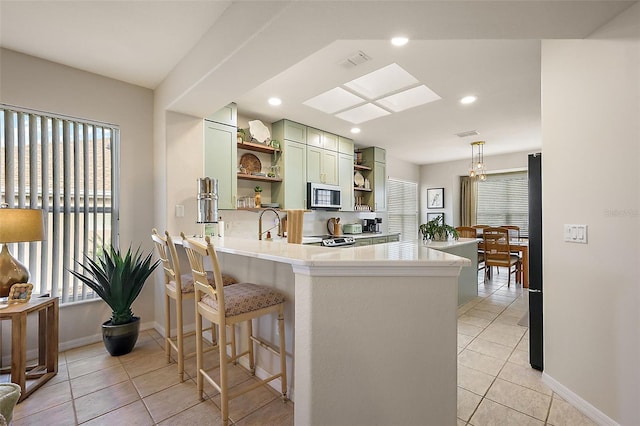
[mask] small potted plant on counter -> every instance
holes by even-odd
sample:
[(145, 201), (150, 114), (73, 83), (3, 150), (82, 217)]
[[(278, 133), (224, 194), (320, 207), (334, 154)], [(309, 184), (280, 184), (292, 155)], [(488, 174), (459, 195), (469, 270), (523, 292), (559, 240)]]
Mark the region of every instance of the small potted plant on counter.
[(459, 238), (457, 230), (453, 227), (445, 223), (443, 215), (441, 215), (419, 226), (419, 230), (423, 237), (423, 240), (442, 241), (447, 241), (451, 237), (455, 239)]
[(260, 208), (261, 206), (261, 195), (262, 189), (260, 186), (256, 186), (254, 189), (255, 197), (254, 196), (255, 202), (255, 208)]
[(85, 255), (86, 264), (76, 261), (79, 266), (83, 268), (85, 274), (75, 271), (68, 271), (80, 280), (99, 295), (112, 309), (112, 318), (102, 324), (103, 341), (108, 352), (113, 356), (123, 355), (131, 352), (138, 338), (140, 323), (140, 318), (133, 315), (131, 306), (140, 293), (147, 279), (158, 265), (159, 261), (152, 263), (152, 252), (144, 256), (139, 249), (132, 253), (131, 246), (123, 257), (120, 250), (111, 246), (106, 246), (96, 260)]

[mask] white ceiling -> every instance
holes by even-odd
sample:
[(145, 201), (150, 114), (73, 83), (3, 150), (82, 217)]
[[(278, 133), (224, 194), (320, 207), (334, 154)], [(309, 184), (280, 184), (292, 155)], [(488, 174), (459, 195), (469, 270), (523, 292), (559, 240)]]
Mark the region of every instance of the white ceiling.
[[(629, 1), (582, 1), (512, 2), (454, 1), (445, 2), (413, 1), (291, 1), (16, 1), (0, 0), (0, 46), (152, 89), (165, 96), (168, 109), (202, 117), (233, 100), (243, 116), (270, 122), (286, 118), (349, 137), (352, 124), (304, 105), (304, 101), (386, 65), (397, 63), (443, 99), (360, 124), (363, 133), (354, 137), (357, 144), (382, 146), (393, 156), (419, 165), (470, 157), (469, 142), (480, 139), (486, 140), (485, 155), (538, 150), (541, 146), (540, 99), (540, 40), (546, 38), (584, 38), (633, 3)], [(342, 65), (345, 59), (359, 51), (365, 52), (372, 60), (350, 69)], [(404, 47), (391, 46), (389, 38), (402, 33), (412, 40)], [(471, 93), (479, 98), (473, 105), (459, 105), (459, 99)], [(272, 107), (265, 101), (272, 96), (282, 97), (283, 105)], [(481, 135), (459, 138), (454, 134), (476, 129)]]

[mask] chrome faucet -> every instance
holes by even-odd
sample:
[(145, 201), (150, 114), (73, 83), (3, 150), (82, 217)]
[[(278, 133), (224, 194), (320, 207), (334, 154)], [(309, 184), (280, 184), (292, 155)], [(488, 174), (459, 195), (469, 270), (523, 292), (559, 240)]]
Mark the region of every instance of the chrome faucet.
[(265, 212), (268, 211), (272, 211), (276, 216), (278, 220), (278, 231), (277, 235), (281, 237), (281, 224), (280, 217), (278, 213), (275, 209), (271, 208), (266, 208), (260, 213), (259, 218), (259, 225), (258, 236), (259, 240), (262, 240), (263, 230), (262, 232), (263, 227), (262, 226), (262, 218)]

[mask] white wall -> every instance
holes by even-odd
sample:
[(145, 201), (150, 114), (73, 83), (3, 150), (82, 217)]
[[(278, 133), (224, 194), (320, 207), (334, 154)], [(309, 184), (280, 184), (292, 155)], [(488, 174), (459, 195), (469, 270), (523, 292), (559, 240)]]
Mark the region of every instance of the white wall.
[[(16, 106), (116, 124), (120, 126), (121, 146), (120, 245), (126, 248), (130, 243), (136, 248), (140, 243), (143, 249), (151, 251), (152, 245), (149, 237), (153, 218), (154, 185), (152, 170), (152, 130), (153, 92), (147, 89), (99, 76), (5, 49), (0, 49), (0, 102)], [(107, 305), (100, 301), (62, 307), (60, 311), (60, 336), (61, 348), (84, 343), (101, 335), (100, 325), (111, 316)], [(150, 281), (133, 307), (134, 313), (142, 318), (143, 323), (153, 321), (155, 313), (153, 303), (147, 303), (153, 298), (153, 288)]]
[[(460, 176), (468, 175), (470, 163), (470, 159), (432, 164), (423, 165), (420, 169), (419, 189), (420, 193), (420, 223), (425, 223), (427, 219), (427, 213), (440, 212), (445, 212), (445, 222), (453, 226), (460, 226)], [(535, 152), (519, 152), (485, 157), (487, 174), (519, 170), (526, 170), (528, 165), (528, 154)], [(428, 188), (444, 188), (444, 209), (427, 209), (427, 199), (426, 194)]]
[[(564, 398), (569, 398), (601, 423), (640, 424), (640, 290), (637, 267), (640, 253), (640, 4), (636, 4), (612, 22), (585, 40), (545, 41), (542, 46), (543, 199), (544, 261), (544, 333), (546, 378)], [(562, 242), (563, 224), (588, 224), (588, 245)]]

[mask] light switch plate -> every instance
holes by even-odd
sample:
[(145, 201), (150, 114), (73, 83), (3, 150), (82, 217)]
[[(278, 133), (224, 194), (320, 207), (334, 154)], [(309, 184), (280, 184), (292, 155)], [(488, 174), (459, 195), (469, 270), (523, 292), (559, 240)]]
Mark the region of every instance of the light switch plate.
[(564, 241), (567, 242), (587, 244), (587, 228), (588, 228), (586, 224), (564, 224)]
[(184, 217), (184, 205), (176, 205), (175, 208), (175, 216), (178, 217)]

